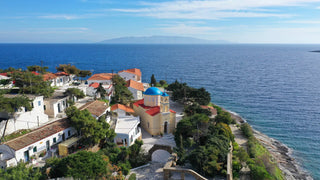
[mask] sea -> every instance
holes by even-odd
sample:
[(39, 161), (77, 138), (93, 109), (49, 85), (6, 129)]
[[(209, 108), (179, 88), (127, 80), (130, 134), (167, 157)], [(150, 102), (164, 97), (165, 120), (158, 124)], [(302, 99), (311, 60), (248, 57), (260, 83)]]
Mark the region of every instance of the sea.
[(11, 67), (24, 69), (30, 65), (41, 65), (41, 60), (44, 66), (48, 66), (50, 71), (56, 72), (55, 67), (61, 64), (70, 64), (84, 70), (90, 70), (94, 73), (113, 72), (130, 68), (138, 68), (142, 70), (142, 80), (150, 83), (150, 78), (153, 73), (157, 80), (165, 80), (170, 83), (176, 80), (197, 88), (204, 87), (211, 93), (212, 102), (238, 114), (248, 121), (255, 129), (283, 143), (293, 150), (293, 158), (315, 179), (320, 179), (320, 53), (309, 52), (315, 50), (320, 50), (320, 45), (235, 44), (217, 45), (116, 45), (94, 44), (0, 44), (0, 69)]

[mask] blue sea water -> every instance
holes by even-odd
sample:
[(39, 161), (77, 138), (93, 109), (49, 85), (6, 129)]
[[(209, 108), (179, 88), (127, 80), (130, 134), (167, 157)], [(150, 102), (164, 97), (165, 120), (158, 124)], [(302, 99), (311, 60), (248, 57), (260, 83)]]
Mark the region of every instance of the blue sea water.
[(112, 45), (90, 44), (0, 44), (0, 68), (7, 68), (11, 66), (17, 68), (24, 68), (29, 65), (39, 64), (42, 59), (45, 66), (49, 66), (49, 70), (54, 71), (56, 66), (67, 63), (75, 65), (81, 69), (91, 70), (95, 73), (117, 71), (129, 68), (141, 68), (143, 81), (150, 82), (150, 76), (154, 73), (157, 80), (163, 79), (172, 82), (177, 79), (195, 87), (204, 87), (211, 93), (213, 102), (244, 117), (254, 128), (283, 143), (293, 149), (294, 156), (311, 175), (315, 179), (320, 179), (320, 53), (313, 53), (308, 51), (320, 49), (320, 45)]

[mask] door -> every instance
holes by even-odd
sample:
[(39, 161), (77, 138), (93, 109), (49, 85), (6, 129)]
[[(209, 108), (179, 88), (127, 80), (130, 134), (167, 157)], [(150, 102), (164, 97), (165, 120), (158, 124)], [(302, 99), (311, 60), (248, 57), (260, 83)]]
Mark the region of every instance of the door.
[(28, 162), (29, 160), (29, 151), (28, 150), (24, 152), (24, 158), (25, 162)]
[(63, 133), (62, 136), (62, 141), (65, 141), (65, 133)]
[(167, 131), (168, 126), (168, 122), (165, 122), (164, 125), (164, 133), (168, 133), (168, 129)]
[(48, 152), (50, 149), (50, 141), (48, 141), (50, 140), (46, 141), (46, 148)]
[(62, 112), (61, 111), (60, 103), (58, 103), (58, 113)]

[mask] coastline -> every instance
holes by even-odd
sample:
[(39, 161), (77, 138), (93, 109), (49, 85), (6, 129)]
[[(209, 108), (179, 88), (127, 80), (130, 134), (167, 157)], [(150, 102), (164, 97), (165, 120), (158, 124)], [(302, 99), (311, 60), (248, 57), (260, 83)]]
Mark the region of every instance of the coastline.
[[(292, 156), (292, 150), (282, 143), (252, 128), (254, 133), (254, 135), (259, 142), (268, 150), (277, 163), (279, 168), (280, 168), (284, 175), (286, 180), (295, 180), (299, 179), (304, 180), (311, 180), (313, 179), (303, 168), (299, 166), (295, 159)], [(234, 112), (230, 111), (227, 110), (223, 108), (223, 110), (228, 111), (231, 115), (236, 121), (239, 124), (246, 122), (241, 116)]]

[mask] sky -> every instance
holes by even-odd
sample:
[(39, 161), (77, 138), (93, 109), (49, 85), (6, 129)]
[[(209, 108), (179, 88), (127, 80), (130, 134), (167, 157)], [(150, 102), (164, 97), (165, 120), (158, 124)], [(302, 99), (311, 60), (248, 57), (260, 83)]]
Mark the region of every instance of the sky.
[(0, 0), (0, 43), (91, 43), (113, 38), (133, 36), (184, 36), (212, 40), (225, 40), (237, 43), (259, 43), (320, 44), (320, 0), (203, 0), (187, 0), (168, 1), (158, 0), (141, 1), (127, 0)]

